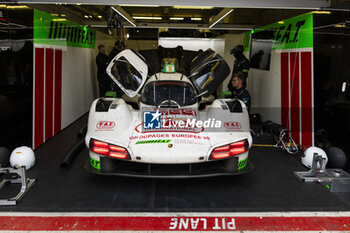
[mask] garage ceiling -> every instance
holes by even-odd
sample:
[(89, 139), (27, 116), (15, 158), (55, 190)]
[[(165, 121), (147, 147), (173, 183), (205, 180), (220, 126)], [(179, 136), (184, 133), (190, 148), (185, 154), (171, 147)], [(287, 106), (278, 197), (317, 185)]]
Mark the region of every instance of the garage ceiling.
[[(19, 4), (25, 4), (31, 7), (74, 21), (78, 23), (96, 28), (102, 31), (106, 31), (106, 8), (111, 5), (126, 18), (139, 28), (165, 28), (188, 29), (198, 29), (215, 31), (220, 30), (230, 31), (232, 33), (239, 33), (301, 14), (317, 9), (319, 10), (336, 5), (346, 1), (340, 0), (298, 0), (220, 0), (216, 1), (210, 0), (121, 0), (68, 0), (64, 1), (44, 0), (40, 0), (28, 1), (15, 1)], [(124, 28), (133, 28), (134, 26), (125, 19)]]

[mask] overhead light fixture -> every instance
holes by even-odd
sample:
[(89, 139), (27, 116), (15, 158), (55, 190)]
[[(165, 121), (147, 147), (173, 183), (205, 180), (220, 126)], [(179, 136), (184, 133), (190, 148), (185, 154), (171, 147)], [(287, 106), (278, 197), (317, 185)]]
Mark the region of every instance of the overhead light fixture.
[(89, 18), (93, 18), (93, 16), (91, 15), (89, 15)]
[(168, 19), (173, 20), (184, 20), (184, 17), (171, 17)]
[(209, 6), (204, 7), (194, 6), (173, 6), (173, 8), (178, 9), (204, 9), (202, 10), (207, 9), (212, 9), (215, 7)]
[(100, 19), (103, 17), (100, 15), (96, 16)]
[(88, 15), (84, 15), (84, 18), (89, 18), (89, 16)]
[(7, 8), (10, 9), (29, 9), (29, 7), (22, 5), (7, 5)]
[(310, 13), (317, 14), (331, 14), (331, 11), (313, 11)]
[(284, 21), (278, 21), (278, 24), (284, 24)]
[(142, 16), (134, 16), (131, 18), (139, 20), (162, 20), (162, 17), (156, 17)]
[(61, 21), (65, 21), (67, 20), (62, 18), (58, 18), (56, 19), (52, 19), (52, 21), (60, 22)]
[(130, 4), (120, 4), (120, 6), (127, 7), (159, 7), (159, 5), (138, 5), (134, 4), (136, 5)]
[(209, 26), (209, 30), (211, 28), (223, 19), (234, 10), (232, 9), (230, 10), (225, 14), (213, 23)]
[(54, 13), (52, 13), (51, 16), (58, 17), (58, 14)]
[(128, 32), (126, 36), (127, 38), (128, 40), (130, 36), (130, 35)]
[(346, 91), (347, 83), (348, 82), (343, 82), (342, 87), (342, 92), (345, 92)]
[(61, 14), (60, 17), (66, 17), (66, 14)]
[(136, 24), (135, 24), (125, 16), (116, 9), (113, 7), (110, 8), (116, 12), (131, 24), (135, 27), (136, 27)]
[(201, 21), (203, 19), (200, 17), (194, 17), (190, 19), (193, 21)]
[(345, 28), (345, 24), (338, 24), (334, 25), (334, 27), (339, 28)]

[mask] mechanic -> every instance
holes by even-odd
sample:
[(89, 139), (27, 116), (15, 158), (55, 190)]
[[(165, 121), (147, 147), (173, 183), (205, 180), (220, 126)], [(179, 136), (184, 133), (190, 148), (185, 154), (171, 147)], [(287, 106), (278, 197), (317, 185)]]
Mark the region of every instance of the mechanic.
[(108, 57), (106, 54), (106, 50), (104, 45), (102, 44), (101, 43), (98, 47), (99, 52), (97, 56), (96, 55), (97, 73), (97, 77), (99, 85), (100, 97), (104, 97), (106, 92), (110, 90), (111, 88), (111, 82), (109, 77), (107, 73), (106, 74), (106, 69), (108, 65), (109, 61)]
[(115, 43), (115, 44), (112, 50), (109, 55), (109, 61), (110, 61), (117, 55), (126, 48), (125, 47), (125, 46), (123, 41), (117, 40)]
[[(109, 62), (113, 60), (112, 59), (122, 51), (125, 49), (125, 46), (123, 41), (117, 40), (112, 50), (109, 55)], [(116, 93), (117, 97), (121, 98), (123, 94), (123, 92), (118, 85), (113, 82), (112, 85), (113, 88), (112, 88)]]
[[(246, 80), (248, 76), (249, 66), (250, 68), (250, 63), (248, 59), (244, 56), (243, 51), (244, 53), (244, 49), (243, 45), (236, 45), (230, 52), (231, 55), (232, 53), (235, 58), (232, 74), (236, 74), (240, 72), (242, 72), (244, 75), (245, 81), (244, 79), (243, 86), (244, 87), (246, 87)], [(234, 89), (231, 82), (229, 82), (227, 87), (232, 93)], [(232, 77), (231, 80), (233, 77), (232, 75)]]
[(238, 74), (233, 74), (231, 81), (232, 87), (233, 85), (232, 97), (243, 101), (246, 105), (248, 109), (248, 113), (250, 111), (251, 101), (251, 97), (248, 91), (243, 85), (243, 83), (245, 79), (245, 75), (242, 73), (236, 73)]

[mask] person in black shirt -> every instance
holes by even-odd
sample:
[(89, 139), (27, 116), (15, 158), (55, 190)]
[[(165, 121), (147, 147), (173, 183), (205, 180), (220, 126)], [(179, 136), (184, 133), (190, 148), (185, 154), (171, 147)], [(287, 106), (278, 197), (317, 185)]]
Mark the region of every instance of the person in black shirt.
[(125, 46), (123, 41), (117, 40), (115, 43), (115, 44), (112, 50), (109, 55), (109, 59), (110, 61), (123, 50), (125, 49)]
[(232, 98), (235, 98), (243, 101), (246, 105), (248, 109), (248, 113), (250, 111), (251, 101), (251, 97), (248, 91), (243, 87), (243, 83), (245, 79), (244, 74), (242, 73), (237, 73), (232, 76), (231, 83), (233, 87), (232, 96)]
[[(235, 57), (234, 65), (233, 66), (233, 70), (232, 74), (236, 74), (240, 72), (242, 72), (244, 76), (245, 79), (243, 83), (243, 87), (246, 87), (246, 80), (248, 76), (248, 72), (249, 70), (250, 64), (249, 60), (245, 57), (243, 53), (244, 51), (244, 47), (241, 45), (237, 45), (232, 49), (230, 53)], [(233, 89), (232, 84), (230, 81), (228, 84), (228, 88), (232, 93)]]
[(106, 69), (109, 63), (109, 59), (107, 55), (106, 54), (106, 50), (104, 45), (102, 44), (101, 43), (98, 47), (99, 51), (98, 55), (96, 56), (97, 72), (97, 77), (99, 85), (100, 97), (104, 97), (106, 92), (110, 90), (111, 88), (111, 81), (107, 73), (106, 74)]

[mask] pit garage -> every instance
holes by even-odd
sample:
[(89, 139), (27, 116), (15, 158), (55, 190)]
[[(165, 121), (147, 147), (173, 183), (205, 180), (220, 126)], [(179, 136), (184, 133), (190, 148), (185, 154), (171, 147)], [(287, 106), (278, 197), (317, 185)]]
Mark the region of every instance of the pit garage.
[[(125, 232), (218, 231), (259, 232), (350, 232), (350, 187), (349, 108), (350, 104), (349, 35), (349, 2), (340, 0), (252, 1), (138, 1), (49, 1), (5, 1), (0, 4), (0, 133), (0, 232), (78, 232)], [(242, 56), (249, 61), (238, 76), (234, 71)], [(234, 95), (241, 87), (250, 92), (249, 100)], [(233, 84), (232, 75), (240, 80), (240, 85)]]

